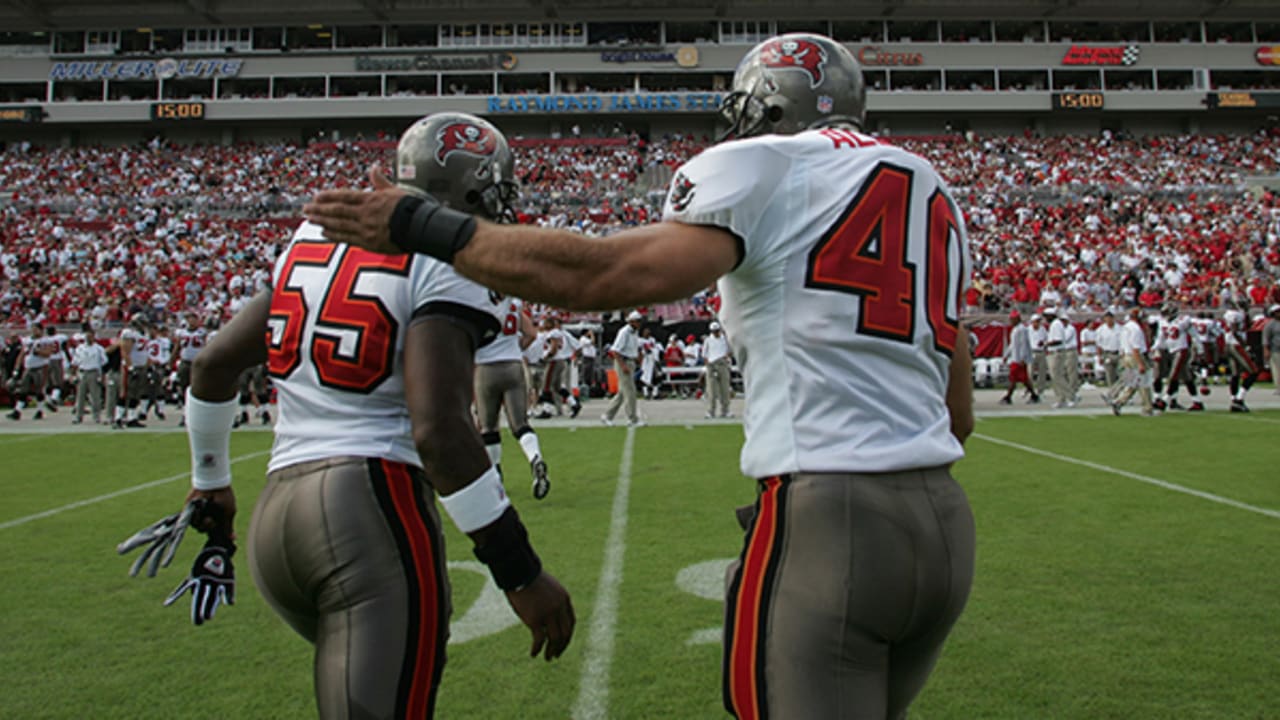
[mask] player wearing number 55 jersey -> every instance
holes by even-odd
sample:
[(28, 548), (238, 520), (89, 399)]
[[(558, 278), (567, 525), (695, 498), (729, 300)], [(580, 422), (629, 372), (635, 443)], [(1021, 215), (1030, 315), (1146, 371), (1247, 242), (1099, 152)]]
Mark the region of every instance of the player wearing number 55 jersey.
[[(444, 662), (451, 607), (442, 531), (435, 506), (436, 494), (456, 525), (476, 542), (475, 552), (534, 636), (533, 654), (545, 648), (548, 661), (562, 653), (572, 634), (573, 614), (567, 593), (542, 567), (488, 457), (471, 417), (474, 351), (492, 341), (501, 329), (488, 291), (433, 258), (383, 255), (325, 240), (317, 226), (304, 222), (275, 266), (272, 291), (258, 295), (207, 345), (194, 362), (187, 417), (193, 456), (193, 494), (234, 510), (227, 445), (234, 418), (236, 379), (244, 368), (264, 361), (278, 389), (279, 413), (266, 483), (249, 526), (249, 564), (258, 588), (275, 611), (315, 647), (314, 679), (321, 718), (424, 718), (432, 715)], [(413, 191), (457, 189), (460, 206), (496, 214), (509, 195), (500, 186), (510, 177), (511, 157), (504, 138), (489, 124), (471, 116), (443, 113), (418, 122), (403, 135), (396, 157), (401, 186)]]
[(674, 178), (662, 222), (593, 240), (557, 229), (503, 226), (460, 217), (430, 198), (406, 197), (383, 183), (375, 194), (324, 191), (303, 210), (334, 239), (383, 250), (424, 253), (453, 263), (461, 273), (501, 292), (572, 309), (620, 308), (688, 297), (718, 277), (723, 304), (720, 316), (743, 368), (746, 403), (741, 470), (758, 479), (759, 495), (739, 560), (730, 572), (725, 637), (724, 694), (727, 708), (739, 718), (900, 718), (921, 689), (968, 597), (974, 562), (974, 523), (965, 495), (948, 473), (973, 426), (968, 336), (958, 328), (960, 300), (968, 284), (969, 252), (960, 214), (935, 170), (924, 160), (859, 132), (866, 103), (861, 68), (845, 47), (823, 36), (795, 34), (770, 39), (751, 50), (739, 66), (724, 107), (735, 140), (713, 147), (684, 165)]

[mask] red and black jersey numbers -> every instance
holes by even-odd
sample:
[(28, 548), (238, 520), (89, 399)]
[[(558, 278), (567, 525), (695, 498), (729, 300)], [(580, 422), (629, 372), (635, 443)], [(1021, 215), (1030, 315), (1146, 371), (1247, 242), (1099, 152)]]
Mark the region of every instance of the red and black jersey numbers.
[[(916, 342), (917, 266), (909, 260), (912, 170), (882, 162), (874, 169), (855, 198), (810, 252), (805, 286), (857, 295), (862, 300), (857, 329), (858, 333), (906, 343)], [(948, 289), (956, 287), (955, 308), (959, 308), (959, 287), (951, 259), (953, 245), (959, 243), (960, 234), (955, 209), (940, 189), (932, 195), (927, 205), (924, 295), (927, 322), (933, 334), (935, 348), (949, 356), (955, 349), (959, 320), (948, 312)], [(957, 246), (955, 258), (962, 257)]]
[[(319, 306), (308, 351), (319, 381), (323, 386), (359, 393), (371, 392), (393, 373), (399, 323), (377, 295), (360, 293), (357, 289), (364, 273), (386, 273), (406, 277), (413, 257), (382, 255), (355, 248), (338, 249), (333, 243), (294, 243), (284, 262), (280, 284), (273, 293), (270, 320), (283, 326), (276, 342), (268, 331), (268, 371), (274, 378), (287, 378), (301, 365), (303, 328), (311, 311), (294, 273), (298, 265), (328, 267), (340, 252), (330, 273), (325, 295)], [(355, 341), (343, 352), (343, 337), (355, 334)]]

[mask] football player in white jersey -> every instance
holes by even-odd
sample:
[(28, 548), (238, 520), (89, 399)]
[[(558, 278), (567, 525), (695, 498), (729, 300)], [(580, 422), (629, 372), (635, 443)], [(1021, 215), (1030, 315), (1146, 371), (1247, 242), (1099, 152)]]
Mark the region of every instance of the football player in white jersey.
[(147, 341), (148, 368), (147, 377), (147, 402), (142, 414), (144, 418), (154, 409), (157, 420), (165, 421), (166, 417), (164, 412), (165, 388), (173, 363), (174, 347), (167, 327), (161, 324), (156, 326), (154, 336)]
[[(250, 569), (265, 599), (290, 626), (315, 646), (314, 681), (320, 718), (431, 717), (444, 664), (450, 609), (445, 550), (435, 503), (436, 493), (453, 521), (476, 542), (475, 552), (533, 635), (533, 655), (560, 656), (571, 638), (574, 621), (569, 595), (542, 567), (485, 451), (471, 415), (474, 350), (491, 342), (501, 329), (488, 291), (432, 258), (383, 255), (326, 241), (316, 225), (303, 223), (277, 264), (272, 290), (260, 293), (204, 348), (194, 363), (186, 420), (193, 453), (193, 497), (216, 504), (224, 517), (211, 528), (205, 552), (219, 560), (214, 567), (195, 566), (190, 582), (198, 589), (234, 581), (231, 566), (234, 508), (228, 444), (236, 409), (237, 378), (245, 367), (265, 361), (279, 391), (279, 415), (267, 478), (248, 531)], [(468, 208), (505, 206), (513, 159), (504, 139), (489, 123), (469, 115), (443, 112), (415, 123), (400, 140), (396, 167), (401, 186), (422, 194), (426, 187), (466, 199)], [(193, 620), (208, 621), (220, 602), (193, 604)]]
[[(1161, 308), (1161, 316), (1157, 322), (1157, 338), (1154, 344), (1160, 351), (1160, 373), (1154, 382), (1155, 395), (1154, 408), (1162, 410), (1167, 409), (1172, 410), (1183, 409), (1177, 398), (1180, 387), (1185, 384), (1193, 399), (1186, 409), (1190, 411), (1204, 411), (1204, 405), (1196, 399), (1194, 380), (1190, 364), (1191, 356), (1191, 324), (1189, 316), (1179, 316), (1179, 307), (1170, 301)], [(1163, 390), (1167, 383), (1167, 396)]]
[(549, 326), (548, 335), (552, 340), (554, 350), (547, 362), (545, 389), (548, 396), (546, 401), (552, 404), (557, 415), (563, 415), (563, 404), (568, 403), (570, 407), (570, 417), (577, 417), (581, 410), (581, 404), (577, 397), (570, 392), (568, 386), (572, 361), (577, 352), (578, 343), (574, 337), (563, 329), (560, 318), (550, 314), (547, 319)]
[(184, 416), (180, 421), (180, 426), (185, 426), (185, 398), (186, 390), (190, 384), (190, 375), (192, 362), (207, 342), (209, 337), (209, 331), (200, 321), (196, 313), (188, 312), (185, 316), (186, 326), (176, 330), (174, 334), (178, 345), (177, 382), (176, 388), (178, 401), (184, 408)]
[(62, 399), (63, 389), (66, 378), (65, 368), (68, 361), (67, 336), (57, 330), (55, 326), (50, 325), (46, 329), (44, 343), (52, 345), (52, 350), (48, 358), (45, 399), (46, 406), (53, 412), (57, 412)]
[(13, 420), (20, 420), (28, 400), (32, 401), (36, 409), (33, 417), (36, 421), (43, 419), (44, 414), (40, 404), (45, 398), (49, 357), (53, 354), (54, 343), (49, 341), (39, 325), (31, 325), (31, 336), (22, 338), (22, 351), (21, 358), (16, 364), (13, 381), (14, 406), (7, 416)]
[(969, 281), (969, 250), (961, 216), (941, 178), (927, 161), (860, 132), (866, 99), (861, 68), (845, 47), (823, 36), (790, 33), (755, 46), (739, 65), (723, 109), (735, 140), (714, 146), (685, 164), (674, 176), (662, 222), (595, 239), (556, 229), (463, 222), (430, 198), (406, 197), (375, 174), (375, 192), (325, 190), (303, 210), (329, 237), (384, 251), (424, 253), (453, 263), (461, 273), (497, 290), (572, 310), (616, 308), (684, 299), (719, 278), (722, 325), (734, 340), (746, 383), (742, 472), (758, 479), (758, 498), (739, 562), (732, 568), (726, 608), (724, 696), (728, 710), (739, 718), (881, 718), (902, 716), (925, 682), (969, 594), (974, 562), (974, 523), (965, 494), (948, 473), (973, 425), (971, 364), (967, 336), (959, 327), (961, 300)]
[(1221, 321), (1225, 355), (1229, 368), (1229, 387), (1232, 397), (1230, 411), (1240, 413), (1249, 412), (1245, 399), (1246, 393), (1256, 381), (1260, 373), (1260, 367), (1252, 356), (1247, 343), (1247, 309), (1228, 308), (1223, 313)]
[(524, 313), (521, 300), (491, 293), (490, 298), (502, 320), (501, 332), (492, 343), (477, 349), (475, 356), (476, 409), (482, 439), (491, 461), (499, 471), (502, 454), (499, 414), (505, 410), (508, 425), (529, 462), (532, 474), (532, 490), (535, 498), (543, 499), (549, 491), (550, 485), (547, 466), (542, 456), (538, 436), (528, 422), (528, 392), (522, 352), (534, 342), (537, 334), (530, 317)]
[(134, 315), (127, 327), (121, 332), (120, 341), (124, 364), (125, 403), (124, 407), (117, 407), (118, 416), (114, 421), (114, 425), (117, 429), (125, 427), (138, 428), (146, 427), (142, 421), (146, 414), (142, 410), (142, 399), (148, 388), (148, 366), (149, 362), (148, 347), (150, 325), (144, 315)]

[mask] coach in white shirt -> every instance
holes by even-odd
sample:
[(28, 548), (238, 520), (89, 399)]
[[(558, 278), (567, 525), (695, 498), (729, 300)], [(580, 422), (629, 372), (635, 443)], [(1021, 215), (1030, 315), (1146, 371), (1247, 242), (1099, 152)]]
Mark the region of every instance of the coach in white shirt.
[(100, 424), (103, 399), (102, 372), (108, 361), (105, 349), (96, 342), (96, 334), (92, 328), (87, 328), (84, 333), (84, 339), (74, 350), (73, 363), (79, 373), (76, 395), (73, 424), (80, 424), (83, 420), (86, 396), (88, 398), (92, 409), (94, 424)]
[(1103, 314), (1103, 324), (1096, 329), (1096, 342), (1104, 373), (1106, 383), (1108, 388), (1104, 398), (1109, 402), (1115, 395), (1117, 391), (1116, 383), (1119, 376), (1118, 370), (1120, 362), (1122, 328), (1116, 324), (1114, 314), (1110, 309)]
[(1053, 407), (1059, 409), (1074, 405), (1070, 376), (1071, 371), (1068, 367), (1067, 338), (1066, 323), (1059, 315), (1059, 311), (1053, 307), (1047, 307), (1043, 312), (1046, 317), (1052, 317), (1047, 334), (1046, 350), (1048, 354), (1052, 384), (1057, 400)]
[(1140, 393), (1143, 403), (1142, 415), (1149, 416), (1154, 415), (1152, 396), (1153, 374), (1152, 366), (1148, 356), (1148, 344), (1146, 334), (1141, 321), (1141, 308), (1134, 307), (1130, 310), (1129, 319), (1124, 326), (1121, 334), (1122, 364), (1126, 371), (1126, 388), (1117, 394), (1112, 404), (1113, 413), (1118, 416), (1123, 405), (1128, 402), (1135, 392)]
[(620, 329), (608, 351), (613, 360), (618, 382), (619, 391), (613, 398), (600, 420), (610, 426), (619, 409), (625, 404), (629, 424), (636, 425), (640, 423), (636, 408), (635, 374), (639, 352), (639, 330), (643, 316), (637, 311), (633, 311), (626, 317), (627, 323)]
[(731, 349), (719, 323), (711, 322), (710, 327), (711, 334), (707, 336), (702, 345), (702, 350), (705, 361), (705, 370), (708, 405), (706, 417), (710, 418), (715, 417), (717, 403), (720, 403), (720, 417), (730, 417), (729, 402), (732, 395), (731, 382)]

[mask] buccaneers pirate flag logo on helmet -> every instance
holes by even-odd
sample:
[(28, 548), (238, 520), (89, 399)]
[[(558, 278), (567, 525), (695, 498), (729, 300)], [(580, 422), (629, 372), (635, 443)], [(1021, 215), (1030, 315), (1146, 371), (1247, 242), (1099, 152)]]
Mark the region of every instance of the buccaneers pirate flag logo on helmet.
[(464, 122), (447, 124), (437, 132), (438, 147), (435, 156), (438, 163), (443, 166), (451, 154), (458, 152), (479, 157), (488, 157), (495, 153), (498, 144), (491, 129)]
[(767, 43), (760, 49), (759, 58), (764, 66), (773, 69), (790, 69), (803, 71), (809, 75), (811, 88), (815, 88), (823, 82), (823, 69), (827, 60), (826, 52), (821, 46), (807, 40), (792, 38), (779, 38)]

